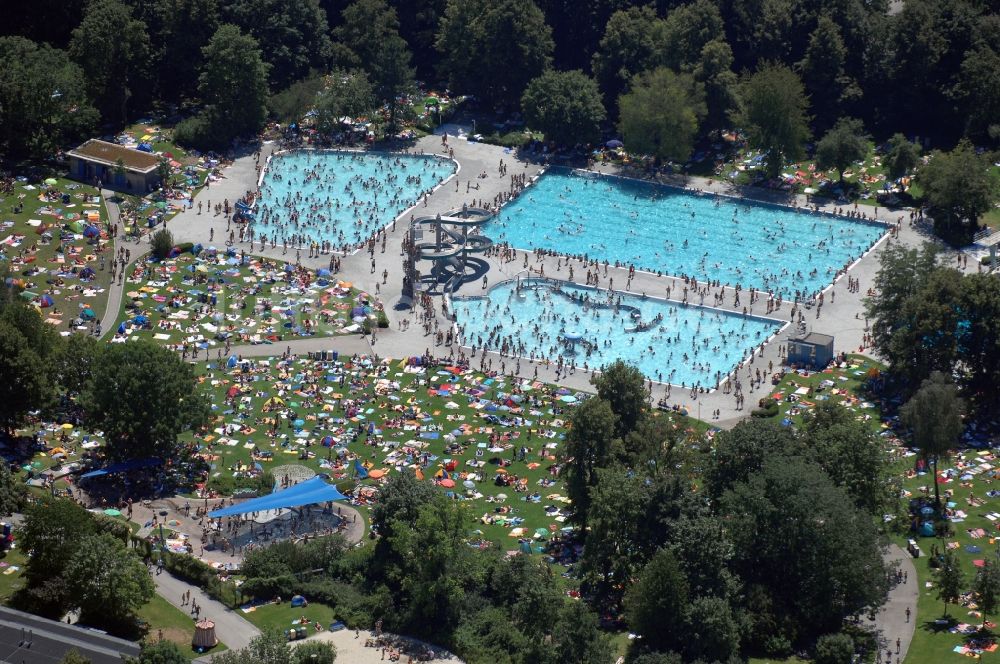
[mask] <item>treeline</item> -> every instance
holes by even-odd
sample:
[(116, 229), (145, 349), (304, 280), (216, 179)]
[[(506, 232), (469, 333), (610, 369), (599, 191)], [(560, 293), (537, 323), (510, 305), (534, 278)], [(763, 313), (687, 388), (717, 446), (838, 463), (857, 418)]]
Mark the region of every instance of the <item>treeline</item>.
[[(221, 132), (220, 143), (260, 128), (268, 98), (332, 70), (363, 70), (371, 81), (376, 102), (391, 108), (417, 77), (433, 86), (443, 81), (456, 93), (476, 95), (489, 109), (517, 110), (529, 82), (547, 71), (578, 71), (594, 80), (610, 121), (619, 121), (620, 96), (636, 89), (636, 75), (682, 95), (664, 96), (703, 132), (726, 125), (740, 103), (739, 79), (771, 65), (790, 71), (809, 100), (810, 125), (818, 136), (842, 117), (857, 117), (870, 131), (886, 136), (897, 131), (950, 145), (963, 135), (980, 144), (994, 143), (1000, 134), (1000, 19), (993, 4), (979, 0), (908, 0), (899, 13), (889, 15), (887, 0), (716, 0), (642, 2), (591, 0), (406, 0), (77, 0), (32, 2), (17, 0), (6, 5), (0, 50), (0, 148), (12, 155), (42, 153), (96, 124), (119, 125), (148, 111), (154, 102), (201, 107), (209, 138)], [(671, 83), (655, 72), (662, 67), (681, 79)]]

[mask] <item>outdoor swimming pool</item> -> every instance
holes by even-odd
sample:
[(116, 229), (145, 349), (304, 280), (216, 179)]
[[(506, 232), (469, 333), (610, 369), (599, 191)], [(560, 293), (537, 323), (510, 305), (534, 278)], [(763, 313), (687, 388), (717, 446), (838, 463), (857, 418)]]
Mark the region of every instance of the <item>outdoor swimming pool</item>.
[(799, 212), (787, 207), (722, 197), (700, 196), (673, 187), (559, 168), (550, 170), (502, 210), (498, 218), (484, 228), (492, 239), (525, 249), (543, 248), (599, 260), (633, 264), (638, 269), (750, 287), (773, 291), (788, 300), (798, 290), (809, 296), (832, 282), (837, 271), (862, 255), (885, 233), (885, 226), (830, 215)]
[[(780, 329), (781, 321), (741, 315), (695, 306), (684, 306), (665, 300), (620, 294), (608, 306), (608, 291), (542, 279), (523, 279), (505, 282), (491, 288), (487, 296), (455, 297), (452, 301), (464, 344), (526, 357), (574, 360), (577, 366), (594, 369), (620, 358), (635, 364), (651, 379), (681, 385), (711, 387), (732, 370), (750, 351)], [(570, 343), (564, 335), (579, 335), (580, 339)]]
[(273, 156), (261, 183), (261, 198), (253, 224), (256, 234), (280, 244), (287, 238), (292, 245), (326, 241), (340, 247), (346, 244), (357, 244), (390, 223), (400, 214), (455, 171), (455, 162), (430, 155), (413, 155), (394, 153), (328, 151), (296, 151)]

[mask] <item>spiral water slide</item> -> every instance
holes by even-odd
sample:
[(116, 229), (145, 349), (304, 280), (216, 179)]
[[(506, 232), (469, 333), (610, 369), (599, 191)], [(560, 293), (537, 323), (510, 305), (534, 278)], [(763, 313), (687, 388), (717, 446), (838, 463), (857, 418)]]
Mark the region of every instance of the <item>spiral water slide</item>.
[(466, 267), (470, 264), (469, 254), (483, 253), (494, 244), (491, 239), (477, 232), (469, 232), (493, 217), (493, 212), (480, 208), (465, 208), (460, 210), (452, 210), (442, 215), (417, 217), (413, 222), (415, 226), (431, 227), (433, 234), (433, 241), (415, 243), (421, 259), (429, 260), (435, 263), (434, 271), (440, 274), (443, 269), (451, 272), (445, 287), (454, 290), (464, 276)]

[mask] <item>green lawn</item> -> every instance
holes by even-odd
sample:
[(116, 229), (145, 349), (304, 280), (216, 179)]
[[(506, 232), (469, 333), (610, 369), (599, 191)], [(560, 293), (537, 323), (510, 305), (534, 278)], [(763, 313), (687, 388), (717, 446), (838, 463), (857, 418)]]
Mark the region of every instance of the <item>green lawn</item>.
[[(164, 639), (175, 642), (189, 659), (194, 659), (203, 655), (192, 648), (192, 640), (194, 633), (194, 621), (190, 616), (174, 606), (158, 595), (154, 595), (153, 599), (138, 610), (139, 617), (149, 625), (147, 638), (153, 640)], [(210, 652), (217, 653), (227, 649), (221, 642)]]
[(334, 621), (334, 613), (333, 609), (325, 605), (317, 603), (310, 603), (305, 607), (292, 608), (290, 602), (291, 598), (284, 598), (281, 604), (269, 604), (256, 607), (248, 612), (240, 609), (240, 615), (263, 631), (272, 630), (284, 631), (301, 625), (303, 617), (309, 625), (309, 631), (310, 635), (316, 632), (313, 624), (318, 622), (324, 630), (329, 628), (330, 624)]
[[(461, 500), (477, 523), (480, 536), (506, 550), (519, 547), (518, 538), (544, 538), (567, 525), (565, 515), (569, 507), (561, 480), (549, 472), (561, 451), (576, 397), (568, 390), (529, 380), (487, 377), (476, 371), (434, 367), (416, 370), (397, 358), (375, 367), (361, 363), (336, 369), (301, 357), (290, 365), (273, 358), (253, 361), (229, 371), (212, 363), (202, 365), (204, 387), (211, 395), (215, 418), (208, 433), (195, 441), (216, 478), (238, 478), (257, 473), (255, 462), (265, 471), (291, 462), (325, 473), (348, 488), (354, 487), (355, 461), (368, 467), (371, 476), (361, 482), (360, 502), (366, 505), (384, 476), (419, 466), (426, 482), (438, 481), (441, 491)], [(677, 417), (674, 424), (698, 439), (707, 426), (685, 417), (657, 413), (656, 417)], [(518, 454), (521, 447), (528, 448), (523, 458)]]
[[(88, 308), (98, 320), (105, 312), (110, 272), (101, 268), (100, 258), (109, 241), (107, 234), (107, 212), (98, 191), (93, 187), (60, 177), (51, 179), (52, 184), (15, 181), (12, 193), (0, 195), (0, 252), (6, 256), (11, 275), (24, 290), (22, 295), (36, 305), (45, 319), (63, 332), (70, 330), (70, 322)], [(93, 239), (84, 236), (87, 226), (95, 226), (102, 234)], [(88, 267), (94, 272), (92, 276), (81, 278), (80, 273)], [(52, 302), (41, 302), (45, 295), (51, 297)], [(18, 206), (24, 206), (20, 212), (14, 212)]]
[[(1000, 497), (991, 497), (986, 493), (994, 489), (994, 467), (1000, 467), (991, 450), (968, 449), (955, 454), (950, 461), (942, 461), (940, 470), (945, 477), (940, 483), (942, 498), (952, 515), (951, 532), (945, 538), (927, 537), (914, 537), (922, 550), (922, 556), (914, 561), (918, 573), (920, 593), (917, 616), (917, 630), (906, 662), (920, 664), (952, 661), (960, 662), (961, 655), (952, 651), (955, 647), (964, 645), (973, 634), (963, 634), (951, 630), (967, 624), (972, 631), (983, 622), (972, 598), (966, 598), (964, 606), (949, 606), (949, 615), (956, 623), (940, 624), (934, 622), (943, 617), (945, 605), (936, 597), (936, 580), (930, 567), (933, 551), (943, 552), (948, 547), (955, 551), (964, 569), (966, 588), (971, 588), (977, 566), (1000, 550), (1000, 539), (997, 525), (1000, 521), (995, 515), (1000, 511)], [(934, 497), (930, 474), (913, 472), (915, 457), (910, 457), (906, 466), (910, 473), (903, 486), (906, 498)], [(985, 654), (984, 659), (1000, 661), (1000, 651)], [(907, 537), (900, 536), (896, 542), (905, 548)], [(996, 622), (997, 616), (987, 616), (992, 622)]]
[(163, 261), (141, 260), (136, 263), (124, 281), (125, 292), (115, 329), (125, 322), (125, 332), (107, 338), (115, 342), (125, 339), (147, 338), (171, 345), (207, 342), (211, 347), (219, 344), (214, 337), (221, 332), (233, 334), (233, 344), (275, 341), (305, 336), (332, 336), (358, 332), (351, 318), (353, 307), (365, 306), (374, 313), (376, 300), (334, 278), (317, 278), (316, 272), (304, 270), (288, 272), (285, 263), (269, 259), (249, 258), (247, 265), (239, 265), (236, 258), (228, 259), (221, 253), (215, 256), (184, 253)]
[(23, 586), (23, 576), (27, 559), (22, 551), (16, 548), (8, 551), (0, 557), (0, 604), (6, 604), (12, 595)]
[[(768, 394), (778, 402), (779, 414), (773, 419), (780, 421), (787, 419), (795, 426), (800, 426), (806, 416), (816, 404), (828, 400), (849, 409), (869, 424), (873, 431), (883, 430), (880, 412), (877, 404), (867, 400), (860, 390), (870, 371), (876, 374), (885, 369), (884, 365), (862, 355), (849, 355), (847, 366), (833, 368), (818, 372), (789, 373), (784, 376), (778, 385), (772, 387)], [(799, 393), (805, 387), (806, 393)]]

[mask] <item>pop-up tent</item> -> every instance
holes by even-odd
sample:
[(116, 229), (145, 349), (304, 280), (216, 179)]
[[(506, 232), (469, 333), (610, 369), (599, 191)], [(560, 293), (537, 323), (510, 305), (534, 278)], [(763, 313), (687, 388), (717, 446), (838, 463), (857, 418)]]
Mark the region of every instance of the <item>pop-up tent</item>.
[(249, 513), (291, 508), (347, 499), (334, 485), (329, 484), (322, 478), (317, 476), (288, 488), (276, 491), (269, 495), (245, 501), (229, 507), (210, 512), (208, 517), (215, 518), (240, 515)]

